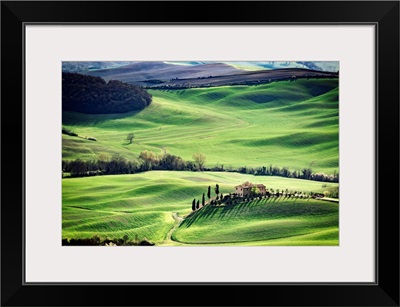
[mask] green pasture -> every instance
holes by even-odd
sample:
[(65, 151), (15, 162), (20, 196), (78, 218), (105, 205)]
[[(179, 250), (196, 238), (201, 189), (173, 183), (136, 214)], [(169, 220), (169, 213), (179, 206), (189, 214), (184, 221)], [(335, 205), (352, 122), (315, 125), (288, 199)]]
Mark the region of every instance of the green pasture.
[(216, 206), (207, 206), (197, 211), (183, 222), (173, 234), (172, 238), (180, 243), (206, 245), (210, 244), (245, 245), (338, 245), (338, 204), (335, 204), (313, 199), (289, 199), (283, 197), (269, 199), (255, 200), (245, 203)]
[[(193, 153), (201, 152), (206, 155), (206, 167), (224, 165), (224, 168), (270, 166), (286, 167), (293, 171), (309, 167), (315, 172), (331, 174), (338, 170), (339, 147), (338, 138), (338, 80), (332, 79), (284, 81), (254, 86), (232, 86), (179, 90), (150, 90), (154, 100), (150, 106), (142, 111), (122, 114), (100, 115), (93, 115), (70, 112), (63, 112), (63, 126), (82, 136), (97, 138), (97, 142), (66, 135), (62, 136), (62, 149), (63, 159), (67, 160), (80, 158), (84, 160), (106, 158), (117, 154), (132, 160), (138, 157), (140, 151), (149, 150), (161, 154), (167, 152), (181, 157), (186, 160), (192, 160)], [(125, 139), (128, 133), (135, 133), (133, 144), (129, 144)]]
[(255, 201), (250, 203), (216, 207), (206, 206), (185, 219), (179, 227), (173, 216), (184, 218), (192, 212), (191, 205), (193, 198), (201, 201), (202, 193), (207, 194), (208, 185), (212, 187), (212, 197), (214, 197), (213, 189), (218, 182), (222, 193), (226, 194), (234, 191), (234, 186), (244, 182), (262, 183), (269, 189), (286, 189), (307, 192), (322, 192), (337, 187), (338, 184), (279, 177), (255, 176), (236, 173), (216, 172), (151, 171), (132, 175), (117, 175), (62, 179), (62, 238), (69, 239), (90, 238), (96, 235), (103, 239), (119, 239), (126, 235), (131, 240), (148, 240), (159, 245), (213, 244), (222, 245), (338, 245), (338, 204), (324, 201), (293, 199), (288, 200), (283, 198)]

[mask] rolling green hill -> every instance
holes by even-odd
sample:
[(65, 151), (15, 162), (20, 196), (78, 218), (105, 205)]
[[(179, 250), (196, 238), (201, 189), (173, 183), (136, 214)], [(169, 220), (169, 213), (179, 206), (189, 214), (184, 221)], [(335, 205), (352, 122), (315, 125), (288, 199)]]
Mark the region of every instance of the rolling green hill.
[[(159, 245), (173, 245), (215, 243), (226, 244), (253, 244), (257, 238), (256, 245), (337, 245), (338, 237), (338, 204), (313, 200), (290, 200), (280, 199), (255, 201), (247, 204), (239, 204), (226, 207), (204, 207), (186, 220), (174, 231), (175, 217), (181, 218), (192, 212), (191, 205), (193, 199), (201, 199), (202, 193), (207, 193), (208, 186), (214, 187), (217, 182), (220, 186), (220, 191), (226, 194), (234, 191), (234, 186), (246, 181), (265, 184), (268, 189), (290, 189), (306, 192), (321, 192), (337, 187), (337, 183), (324, 184), (320, 182), (278, 177), (257, 177), (237, 173), (215, 172), (195, 172), (152, 171), (138, 174), (62, 179), (62, 238), (69, 239), (90, 238), (96, 235), (103, 239), (117, 239), (127, 235), (130, 241), (146, 239)], [(171, 241), (169, 236), (181, 242)]]
[[(338, 80), (332, 79), (284, 81), (255, 86), (240, 86), (177, 90), (150, 90), (154, 100), (149, 107), (141, 111), (122, 114), (94, 115), (71, 112), (63, 112), (63, 126), (79, 135), (96, 138), (96, 142), (63, 134), (62, 152), (64, 160), (79, 159), (88, 160), (109, 157), (117, 154), (131, 160), (137, 158), (141, 151), (150, 150), (160, 154), (166, 152), (190, 161), (194, 152), (203, 152), (206, 156), (206, 166), (224, 165), (225, 169), (232, 167), (255, 167), (272, 165), (296, 170), (311, 167), (313, 171), (331, 174), (338, 170), (338, 113)], [(128, 133), (135, 133), (134, 143), (128, 145), (125, 139)]]
[(182, 243), (206, 245), (210, 244), (247, 245), (338, 245), (338, 204), (324, 202), (320, 200), (308, 199), (287, 199), (283, 197), (276, 199), (268, 199), (256, 200), (246, 203), (218, 206), (207, 206), (197, 211), (183, 222), (173, 234), (172, 239)]

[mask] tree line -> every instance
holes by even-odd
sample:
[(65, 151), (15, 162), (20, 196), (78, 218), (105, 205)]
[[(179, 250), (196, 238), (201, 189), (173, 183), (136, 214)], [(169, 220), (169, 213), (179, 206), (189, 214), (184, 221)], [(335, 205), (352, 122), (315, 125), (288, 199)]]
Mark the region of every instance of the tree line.
[(268, 199), (273, 198), (295, 199), (299, 198), (302, 199), (306, 199), (315, 198), (316, 199), (324, 197), (339, 198), (339, 187), (335, 187), (322, 193), (316, 192), (307, 192), (295, 190), (283, 189), (275, 189), (271, 188), (267, 190), (264, 194), (260, 193), (259, 189), (254, 186), (249, 195), (242, 197), (239, 196), (235, 193), (229, 193), (224, 195), (220, 190), (217, 183), (214, 189), (216, 197), (211, 197), (211, 186), (208, 186), (208, 190), (207, 194), (208, 202), (205, 201), (205, 193), (202, 194), (201, 202), (195, 198), (192, 200), (191, 208), (193, 212), (199, 209), (208, 205), (215, 206), (223, 204), (223, 203), (228, 205), (249, 202), (256, 200)]
[(107, 82), (103, 78), (84, 75), (76, 73), (68, 73), (62, 72), (62, 109), (72, 111), (94, 114), (123, 113), (131, 111), (144, 109), (152, 102), (152, 96), (146, 90), (141, 87), (115, 80), (111, 80)]
[(70, 177), (76, 177), (100, 175), (125, 174), (131, 174), (154, 170), (189, 171), (203, 171), (234, 172), (259, 176), (277, 176), (291, 178), (303, 179), (327, 182), (339, 182), (339, 173), (335, 172), (334, 174), (330, 175), (319, 173), (314, 173), (311, 168), (307, 168), (291, 171), (287, 167), (280, 168), (275, 166), (251, 168), (247, 167), (231, 168), (226, 168), (222, 165), (218, 165), (213, 167), (204, 167), (205, 158), (205, 154), (197, 153), (193, 155), (193, 160), (186, 161), (181, 157), (167, 153), (159, 155), (151, 151), (145, 150), (140, 153), (137, 159), (129, 160), (120, 155), (115, 155), (110, 158), (104, 158), (86, 161), (80, 159), (72, 160), (62, 160), (62, 167), (63, 177), (67, 172)]
[(205, 193), (202, 194), (201, 201), (201, 206), (200, 204), (200, 200), (197, 200), (196, 202), (196, 198), (193, 199), (191, 207), (193, 212), (207, 205), (208, 204), (214, 205), (217, 204), (218, 200), (220, 199), (219, 203), (221, 203), (221, 202), (223, 198), (224, 197), (222, 193), (219, 196), (220, 193), (219, 186), (217, 183), (214, 189), (214, 190), (216, 196), (213, 200), (209, 200), (211, 199), (211, 186), (208, 186), (207, 196), (208, 200), (207, 204), (206, 202), (205, 197)]
[[(250, 86), (268, 84), (273, 82), (288, 81), (292, 82), (301, 79), (338, 79), (338, 74), (334, 73), (334, 75), (323, 75), (325, 74), (307, 75), (290, 76), (280, 77), (269, 77), (265, 79), (247, 80), (231, 82), (225, 81), (222, 85), (221, 82), (217, 83), (211, 83), (216, 81), (210, 80), (209, 82), (209, 78), (221, 78), (218, 76), (214, 76), (193, 78), (187, 79), (177, 79), (179, 78), (170, 79), (169, 83), (159, 80), (149, 80), (143, 81), (150, 84), (143, 87), (149, 89), (159, 89), (163, 90), (167, 89), (174, 90), (178, 90), (192, 88), (205, 88), (222, 86), (232, 86), (245, 85)], [(202, 82), (197, 81), (202, 79)], [(153, 82), (158, 81), (160, 82)]]

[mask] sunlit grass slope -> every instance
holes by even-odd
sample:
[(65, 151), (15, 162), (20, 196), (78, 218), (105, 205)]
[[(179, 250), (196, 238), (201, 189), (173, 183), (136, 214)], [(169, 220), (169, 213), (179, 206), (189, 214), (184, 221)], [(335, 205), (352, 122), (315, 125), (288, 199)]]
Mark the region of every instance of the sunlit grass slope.
[[(338, 169), (338, 80), (321, 79), (311, 80), (284, 81), (255, 86), (229, 86), (210, 88), (178, 90), (150, 90), (154, 100), (149, 108), (137, 113), (105, 115), (92, 115), (69, 112), (63, 112), (63, 126), (83, 136), (98, 138), (96, 142), (63, 135), (63, 159), (95, 159), (104, 156), (118, 154), (130, 159), (136, 158), (145, 149), (160, 153), (167, 152), (181, 157), (186, 160), (192, 160), (193, 153), (202, 151), (207, 157), (206, 166), (212, 167), (223, 164), (225, 168), (245, 166), (252, 167), (272, 165), (297, 170), (311, 166), (313, 171), (331, 174)], [(131, 132), (136, 135), (133, 144), (127, 145), (126, 136)]]
[(338, 204), (311, 199), (287, 199), (282, 197), (270, 199), (255, 200), (248, 203), (244, 203), (221, 206), (207, 206), (199, 210), (185, 220), (173, 234), (173, 239), (183, 243), (202, 244), (255, 245), (338, 245)]
[[(130, 240), (146, 239), (159, 245), (176, 243), (167, 241), (167, 235), (174, 225), (173, 212), (182, 217), (191, 212), (191, 203), (194, 198), (201, 200), (202, 193), (207, 193), (208, 186), (214, 187), (217, 182), (222, 193), (233, 192), (235, 185), (248, 181), (265, 184), (267, 188), (280, 189), (290, 189), (307, 192), (320, 192), (338, 185), (330, 182), (327, 187), (321, 182), (275, 177), (258, 177), (236, 173), (214, 172), (194, 172), (152, 171), (133, 175), (100, 176), (62, 179), (62, 237), (70, 239), (75, 238), (90, 238), (96, 235), (103, 239), (117, 239), (127, 235)], [(281, 238), (276, 233), (280, 231), (287, 235), (283, 244), (290, 240), (295, 245), (301, 245), (307, 241), (316, 244), (322, 243), (316, 238), (330, 236), (328, 231), (337, 232), (337, 204), (324, 202), (293, 200), (286, 202), (282, 200), (256, 202), (245, 208), (240, 205), (225, 208), (216, 208), (209, 221), (204, 216), (208, 207), (199, 210), (200, 215), (189, 219), (190, 227), (186, 227), (186, 222), (177, 230), (176, 239), (190, 244), (207, 242), (210, 229), (219, 228), (225, 225), (225, 230), (214, 232), (215, 238), (213, 242), (236, 242), (241, 245), (244, 240), (254, 241), (257, 237), (261, 242), (256, 245), (272, 243), (267, 240)], [(239, 239), (234, 235), (242, 228), (243, 237)], [(253, 207), (255, 211), (248, 211)]]

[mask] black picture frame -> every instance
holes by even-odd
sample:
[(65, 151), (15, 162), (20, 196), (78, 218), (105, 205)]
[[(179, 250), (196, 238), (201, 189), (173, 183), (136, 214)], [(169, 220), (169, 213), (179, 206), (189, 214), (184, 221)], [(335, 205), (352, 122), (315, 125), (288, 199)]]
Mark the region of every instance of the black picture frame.
[[(207, 1), (174, 2), (165, 1), (1, 1), (1, 306), (213, 306), (399, 306), (399, 95), (399, 1), (235, 1), (229, 2)], [(365, 284), (356, 283), (288, 284), (237, 283), (227, 284), (212, 283), (118, 284), (25, 284), (23, 273), (24, 262), (23, 215), (25, 179), (24, 174), (24, 144), (25, 140), (24, 123), (24, 23), (49, 23), (171, 23), (184, 25), (190, 23), (236, 24), (241, 23), (314, 24), (326, 23), (339, 24), (372, 24), (376, 26), (376, 173), (376, 282)], [(189, 300), (183, 298), (182, 293), (188, 293)]]

